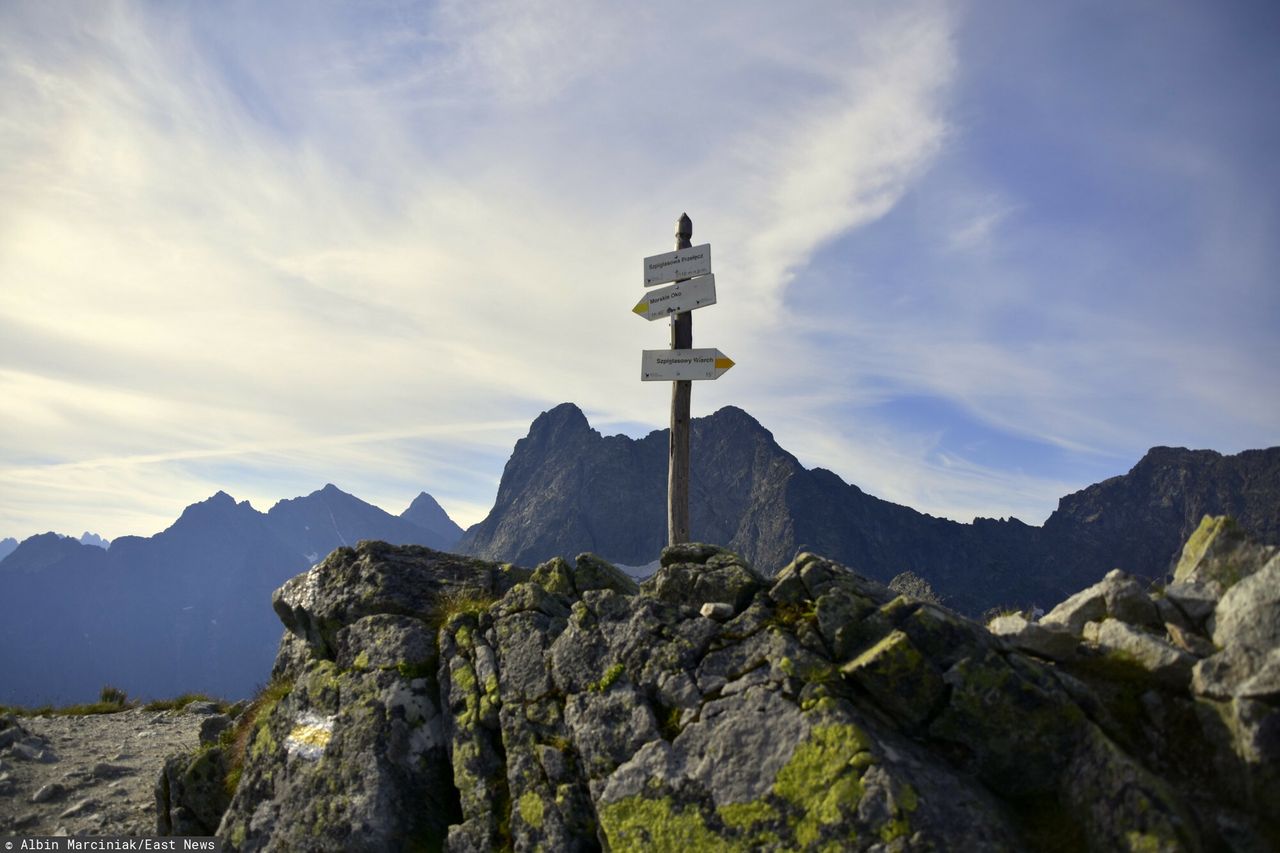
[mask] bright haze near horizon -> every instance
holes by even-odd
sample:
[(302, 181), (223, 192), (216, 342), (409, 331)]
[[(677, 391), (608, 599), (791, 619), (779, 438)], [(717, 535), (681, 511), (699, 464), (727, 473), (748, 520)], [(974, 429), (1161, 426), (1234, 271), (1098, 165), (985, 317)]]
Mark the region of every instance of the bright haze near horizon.
[(1041, 524), (1062, 495), (1127, 470), (1154, 444), (1236, 451), (1279, 444), (1280, 6), (1269, 2), (727, 2), (723, 3), (453, 2), (15, 2), (0, 4), (0, 537), (46, 532), (150, 535), (220, 488), (260, 508), (332, 483), (396, 514), (425, 489), (464, 527), (490, 510), (505, 460), (538, 412), (572, 400), (601, 432), (641, 436), (668, 423), (670, 384), (639, 382), (640, 350), (669, 345), (667, 322), (637, 319), (642, 257), (672, 249), (675, 219), (687, 210), (697, 243), (711, 242), (719, 304), (694, 312), (694, 346), (721, 348), (737, 365), (717, 381), (693, 384), (694, 417), (734, 404), (750, 412), (807, 466), (825, 466), (871, 494), (956, 520), (1010, 515)]

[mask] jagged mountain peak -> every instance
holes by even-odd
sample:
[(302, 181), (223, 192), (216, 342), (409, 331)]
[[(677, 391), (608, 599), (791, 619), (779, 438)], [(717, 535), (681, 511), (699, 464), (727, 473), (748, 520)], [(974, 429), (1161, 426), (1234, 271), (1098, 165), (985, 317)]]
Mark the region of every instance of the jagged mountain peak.
[(578, 406), (570, 402), (565, 402), (543, 412), (533, 421), (526, 437), (536, 442), (552, 440), (561, 435), (589, 434), (595, 431), (591, 428), (586, 416)]
[(221, 519), (244, 518), (262, 515), (247, 501), (237, 502), (234, 497), (222, 490), (220, 490), (210, 497), (187, 506), (176, 521), (165, 532), (169, 532), (188, 524), (201, 523), (209, 519)]

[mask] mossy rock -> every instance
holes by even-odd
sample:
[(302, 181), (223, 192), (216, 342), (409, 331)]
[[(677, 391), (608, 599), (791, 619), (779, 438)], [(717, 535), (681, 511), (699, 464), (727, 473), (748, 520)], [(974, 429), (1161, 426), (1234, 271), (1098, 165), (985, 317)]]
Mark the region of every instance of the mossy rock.
[(844, 675), (869, 693), (891, 717), (902, 722), (907, 728), (913, 728), (926, 722), (936, 711), (945, 694), (945, 686), (941, 674), (915, 647), (906, 633), (896, 629), (878, 643), (841, 668)]

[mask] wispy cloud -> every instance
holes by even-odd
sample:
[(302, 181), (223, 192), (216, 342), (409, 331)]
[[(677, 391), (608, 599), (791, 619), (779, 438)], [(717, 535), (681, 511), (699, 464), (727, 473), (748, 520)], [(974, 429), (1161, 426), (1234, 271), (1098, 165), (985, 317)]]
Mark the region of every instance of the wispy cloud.
[[(1260, 359), (1191, 335), (1195, 326), (1167, 305), (1143, 312), (1115, 282), (1137, 263), (1111, 234), (1045, 216), (1046, 199), (1071, 198), (1070, 187), (1022, 183), (984, 159), (995, 119), (982, 123), (972, 49), (1000, 29), (951, 3), (817, 4), (801, 14), (778, 4), (471, 3), (247, 6), (121, 2), (86, 5), (11, 3), (0, 15), (0, 392), (8, 415), (0, 429), (0, 533), (82, 527), (110, 517), (109, 500), (68, 499), (68, 494), (143, 496), (102, 533), (115, 536), (175, 515), (183, 504), (219, 488), (265, 503), (333, 480), (395, 509), (425, 487), (468, 523), (487, 511), (505, 455), (538, 410), (571, 399), (605, 422), (663, 425), (669, 389), (637, 381), (639, 350), (666, 344), (666, 328), (633, 317), (640, 258), (670, 247), (673, 219), (685, 209), (695, 218), (695, 240), (714, 242), (720, 304), (696, 315), (695, 342), (724, 349), (739, 365), (721, 381), (697, 386), (695, 415), (732, 402), (754, 413), (809, 464), (823, 464), (874, 493), (956, 516), (1040, 514), (1069, 477), (965, 465), (944, 424), (883, 421), (877, 405), (911, 393), (943, 398), (996, 434), (1114, 461), (1156, 434), (1214, 444), (1256, 441), (1277, 413), (1256, 391), (1267, 378)], [(1236, 282), (1243, 306), (1213, 324), (1218, 340), (1277, 306), (1251, 284), (1275, 257), (1261, 228), (1215, 229), (1173, 291), (1185, 298), (1205, 271)], [(1167, 146), (1162, 169), (1202, 176), (1216, 209), (1272, 212), (1259, 193), (1233, 183), (1213, 146)], [(1230, 408), (1220, 428), (1196, 430), (1179, 406)], [(1054, 77), (1023, 55), (1027, 85), (1050, 91)], [(1151, 380), (1171, 368), (1178, 386)], [(859, 430), (828, 429), (851, 418)]]

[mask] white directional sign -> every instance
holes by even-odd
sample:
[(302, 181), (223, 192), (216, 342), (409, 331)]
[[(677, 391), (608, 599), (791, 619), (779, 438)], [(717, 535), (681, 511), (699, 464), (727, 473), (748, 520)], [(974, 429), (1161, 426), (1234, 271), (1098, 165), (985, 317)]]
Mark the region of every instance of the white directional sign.
[(674, 313), (684, 312), (716, 303), (716, 299), (714, 275), (706, 275), (649, 291), (633, 309), (634, 313), (651, 321), (662, 318)]
[(701, 245), (644, 258), (644, 286), (648, 287), (665, 282), (711, 274), (710, 244)]
[(712, 380), (717, 379), (735, 363), (716, 348), (700, 349), (666, 349), (642, 351), (642, 381)]

